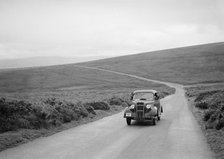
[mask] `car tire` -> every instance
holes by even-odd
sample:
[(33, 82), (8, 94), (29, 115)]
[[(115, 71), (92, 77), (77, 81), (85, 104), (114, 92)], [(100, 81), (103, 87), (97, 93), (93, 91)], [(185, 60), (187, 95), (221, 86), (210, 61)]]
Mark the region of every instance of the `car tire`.
[(156, 126), (156, 119), (154, 117), (152, 121), (154, 126), (155, 124)]
[(126, 121), (127, 125), (131, 125), (131, 118), (126, 118)]

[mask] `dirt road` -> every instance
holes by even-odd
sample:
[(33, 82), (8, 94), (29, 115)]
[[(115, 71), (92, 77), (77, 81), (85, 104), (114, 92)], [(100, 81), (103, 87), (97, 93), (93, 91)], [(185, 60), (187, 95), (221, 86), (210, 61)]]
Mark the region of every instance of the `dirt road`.
[[(4, 151), (0, 153), (0, 159), (80, 159), (109, 159), (113, 158), (120, 159), (139, 159), (143, 158), (148, 159), (209, 159), (214, 158), (208, 147), (199, 126), (188, 108), (186, 100), (184, 96), (184, 91), (182, 86), (177, 84), (166, 83), (168, 85), (176, 88), (176, 93), (165, 98), (161, 101), (164, 108), (164, 113), (161, 120), (154, 126), (150, 123), (139, 123), (133, 122), (131, 126), (127, 126), (124, 118), (123, 118), (123, 113), (119, 113), (88, 124), (83, 125), (61, 132), (49, 137), (38, 139), (32, 142)], [(143, 80), (152, 81), (144, 78), (122, 73), (118, 73), (119, 74), (124, 75)], [(108, 70), (98, 69), (101, 71), (106, 71)], [(112, 73), (117, 73), (113, 71), (108, 71)], [(158, 82), (164, 84), (165, 82)]]

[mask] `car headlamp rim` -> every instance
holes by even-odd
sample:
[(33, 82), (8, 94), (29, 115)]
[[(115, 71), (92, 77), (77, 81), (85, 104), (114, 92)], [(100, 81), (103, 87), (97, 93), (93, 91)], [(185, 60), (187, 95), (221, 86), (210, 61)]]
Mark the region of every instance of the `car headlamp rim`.
[(150, 104), (147, 104), (146, 107), (148, 109), (152, 108), (154, 106)]
[(133, 104), (128, 108), (130, 109), (134, 109), (135, 107), (135, 105)]

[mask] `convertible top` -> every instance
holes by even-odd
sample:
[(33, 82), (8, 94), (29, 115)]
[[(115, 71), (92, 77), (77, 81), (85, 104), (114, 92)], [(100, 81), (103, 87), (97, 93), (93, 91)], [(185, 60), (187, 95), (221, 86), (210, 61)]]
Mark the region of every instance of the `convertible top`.
[(157, 90), (137, 90), (132, 93), (146, 92), (144, 93), (150, 92), (154, 94), (159, 92), (155, 91)]

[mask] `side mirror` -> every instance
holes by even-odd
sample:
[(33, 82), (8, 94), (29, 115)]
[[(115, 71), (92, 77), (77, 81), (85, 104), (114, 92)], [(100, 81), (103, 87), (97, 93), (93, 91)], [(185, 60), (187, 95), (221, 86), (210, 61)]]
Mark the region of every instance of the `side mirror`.
[(155, 100), (159, 100), (160, 98), (158, 94), (156, 92), (155, 94), (154, 97), (155, 95)]
[(134, 100), (133, 99), (134, 94), (132, 92), (131, 95), (130, 100)]

